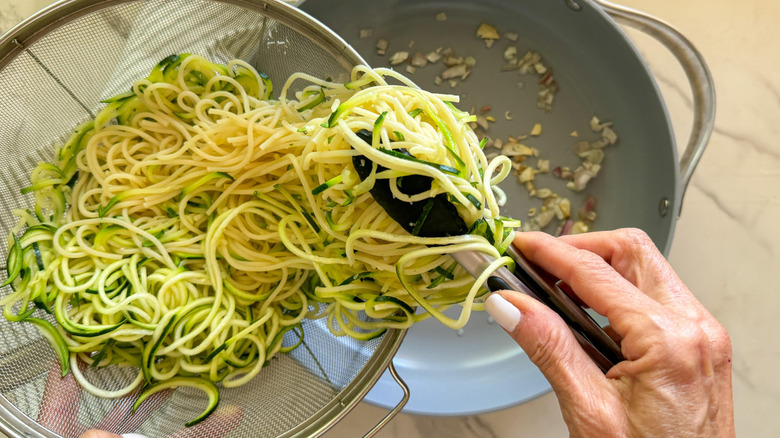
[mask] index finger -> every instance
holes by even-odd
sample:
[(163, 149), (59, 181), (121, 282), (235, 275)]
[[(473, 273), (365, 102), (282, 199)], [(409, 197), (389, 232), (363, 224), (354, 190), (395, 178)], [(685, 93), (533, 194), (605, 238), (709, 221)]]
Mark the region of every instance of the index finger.
[(647, 234), (640, 230), (631, 228), (605, 232), (596, 232), (564, 236), (560, 236), (561, 240), (578, 248), (587, 250), (600, 256), (616, 270), (619, 274), (631, 282), (644, 293), (665, 304), (676, 304), (682, 301), (689, 301), (692, 295), (678, 278), (674, 271)]
[(526, 257), (541, 268), (567, 283), (585, 303), (598, 313), (607, 317), (611, 325), (621, 337), (625, 337), (632, 330), (641, 330), (654, 324), (648, 315), (652, 313), (660, 313), (660, 304), (643, 293), (633, 284), (622, 276), (600, 256), (590, 251), (577, 248), (547, 234), (538, 232), (517, 233), (515, 244)]

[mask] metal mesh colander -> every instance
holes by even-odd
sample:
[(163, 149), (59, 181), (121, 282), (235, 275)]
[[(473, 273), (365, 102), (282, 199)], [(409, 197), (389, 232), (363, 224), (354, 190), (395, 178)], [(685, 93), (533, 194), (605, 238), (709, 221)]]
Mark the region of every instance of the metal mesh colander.
[[(317, 22), (286, 4), (260, 0), (75, 0), (58, 3), (13, 29), (0, 42), (0, 235), (6, 236), (15, 222), (12, 209), (32, 206), (32, 199), (19, 190), (29, 184), (30, 172), (39, 161), (52, 161), (55, 144), (61, 143), (77, 124), (93, 116), (102, 107), (101, 100), (127, 90), (134, 79), (145, 77), (154, 65), (168, 55), (185, 52), (196, 53), (221, 63), (242, 58), (269, 75), (278, 88), (291, 73), (299, 71), (345, 81), (352, 66), (363, 61), (348, 45)], [(388, 365), (404, 334), (395, 330), (369, 342), (333, 337), (322, 322), (304, 322), (305, 340), (299, 349), (273, 360), (255, 379), (240, 388), (221, 388), (220, 408), (204, 422), (182, 432), (184, 423), (201, 413), (207, 401), (200, 391), (183, 388), (146, 402), (135, 415), (129, 411), (137, 393), (118, 400), (101, 399), (82, 391), (70, 376), (60, 380), (55, 369), (56, 358), (48, 343), (30, 323), (10, 323), (0, 317), (0, 417), (3, 431), (12, 436), (76, 437), (87, 428), (96, 427), (118, 433), (138, 432), (149, 436), (236, 437), (308, 436), (320, 434), (352, 408), (365, 394)], [(107, 390), (118, 389), (136, 374), (134, 369), (111, 367), (99, 370), (84, 369), (88, 379)], [(5, 280), (5, 246), (3, 242), (0, 279)], [(286, 345), (298, 340), (291, 330), (285, 341)], [(39, 317), (53, 319), (40, 311)], [(10, 293), (8, 286), (0, 294)]]

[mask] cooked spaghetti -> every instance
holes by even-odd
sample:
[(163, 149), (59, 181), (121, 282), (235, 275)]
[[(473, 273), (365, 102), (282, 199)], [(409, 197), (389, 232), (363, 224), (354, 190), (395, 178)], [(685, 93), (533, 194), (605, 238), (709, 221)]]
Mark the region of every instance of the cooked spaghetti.
[[(303, 339), (302, 318), (325, 318), (331, 333), (367, 340), (391, 328), (405, 328), (431, 315), (453, 329), (464, 326), (484, 289), (446, 254), (469, 248), (496, 256), (493, 268), (512, 262), (500, 256), (511, 241), (517, 222), (498, 215), (505, 197), (497, 185), (511, 170), (511, 161), (502, 155), (489, 163), (468, 123), (473, 118), (452, 106), (458, 97), (428, 93), (391, 70), (355, 67), (351, 82), (340, 84), (296, 73), (273, 100), (271, 81), (242, 60), (218, 65), (196, 55), (167, 57), (144, 79), (134, 83), (131, 91), (109, 99), (96, 118), (80, 126), (58, 151), (55, 163), (40, 163), (31, 176), (35, 209), (15, 211), (20, 220), (9, 241), (8, 280), (14, 291), (0, 301), (9, 320), (33, 322), (58, 351), (64, 376), (69, 367), (84, 389), (102, 397), (120, 397), (145, 384), (151, 385), (137, 403), (163, 387), (195, 385), (209, 392), (214, 405), (189, 425), (202, 419), (216, 406), (216, 381), (229, 388), (252, 379), (273, 355), (295, 348)], [(373, 184), (388, 179), (395, 198), (414, 203), (445, 194), (469, 228), (469, 234), (425, 238), (406, 231), (371, 197)], [(115, 364), (139, 367), (138, 377), (125, 388), (110, 393), (89, 383), (74, 365), (78, 359), (96, 366)], [(424, 175), (432, 180), (428, 190), (409, 196), (398, 189), (405, 176)], [(351, 163), (358, 154), (375, 164), (370, 174), (362, 179)], [(57, 326), (32, 315), (37, 307), (55, 315)], [(441, 312), (455, 304), (462, 306), (459, 318), (450, 319)], [(292, 330), (297, 341), (283, 347), (283, 337)], [(290, 89), (303, 81), (308, 85), (293, 94)]]

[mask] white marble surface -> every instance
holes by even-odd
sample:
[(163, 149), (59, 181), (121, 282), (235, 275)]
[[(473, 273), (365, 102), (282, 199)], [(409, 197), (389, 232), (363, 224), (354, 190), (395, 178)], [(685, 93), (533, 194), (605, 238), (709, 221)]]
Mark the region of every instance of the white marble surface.
[[(780, 14), (780, 2), (752, 0), (622, 0), (623, 4), (652, 14), (673, 24), (695, 44), (704, 55), (714, 75), (718, 97), (718, 115), (714, 135), (689, 187), (669, 259), (682, 278), (731, 334), (734, 350), (734, 390), (737, 433), (744, 437), (767, 437), (780, 435), (780, 381), (775, 374), (780, 358), (779, 327), (776, 314), (780, 306), (780, 291), (771, 276), (780, 269), (780, 144), (775, 136), (780, 137), (780, 29), (776, 22)], [(547, 394), (525, 404), (497, 412), (467, 417), (429, 417), (401, 414), (379, 433), (378, 437), (565, 437), (567, 433), (553, 395)], [(632, 31), (630, 35), (651, 66), (666, 100), (680, 144), (684, 144), (689, 129), (691, 100), (682, 71), (659, 45), (647, 37)], [(353, 437), (365, 432), (384, 414), (384, 410), (362, 403), (326, 437)], [(0, 0), (0, 30), (4, 31), (24, 17), (51, 2), (44, 0)]]

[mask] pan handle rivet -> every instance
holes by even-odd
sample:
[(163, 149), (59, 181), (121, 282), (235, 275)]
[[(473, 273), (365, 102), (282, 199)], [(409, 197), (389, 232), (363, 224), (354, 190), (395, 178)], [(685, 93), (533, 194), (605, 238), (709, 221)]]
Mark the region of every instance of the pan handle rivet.
[(580, 11), (582, 10), (582, 6), (575, 0), (564, 0), (564, 2), (571, 10), (576, 11)]
[(668, 212), (670, 202), (669, 202), (668, 198), (664, 197), (662, 197), (659, 203), (658, 210), (661, 217), (665, 217)]

